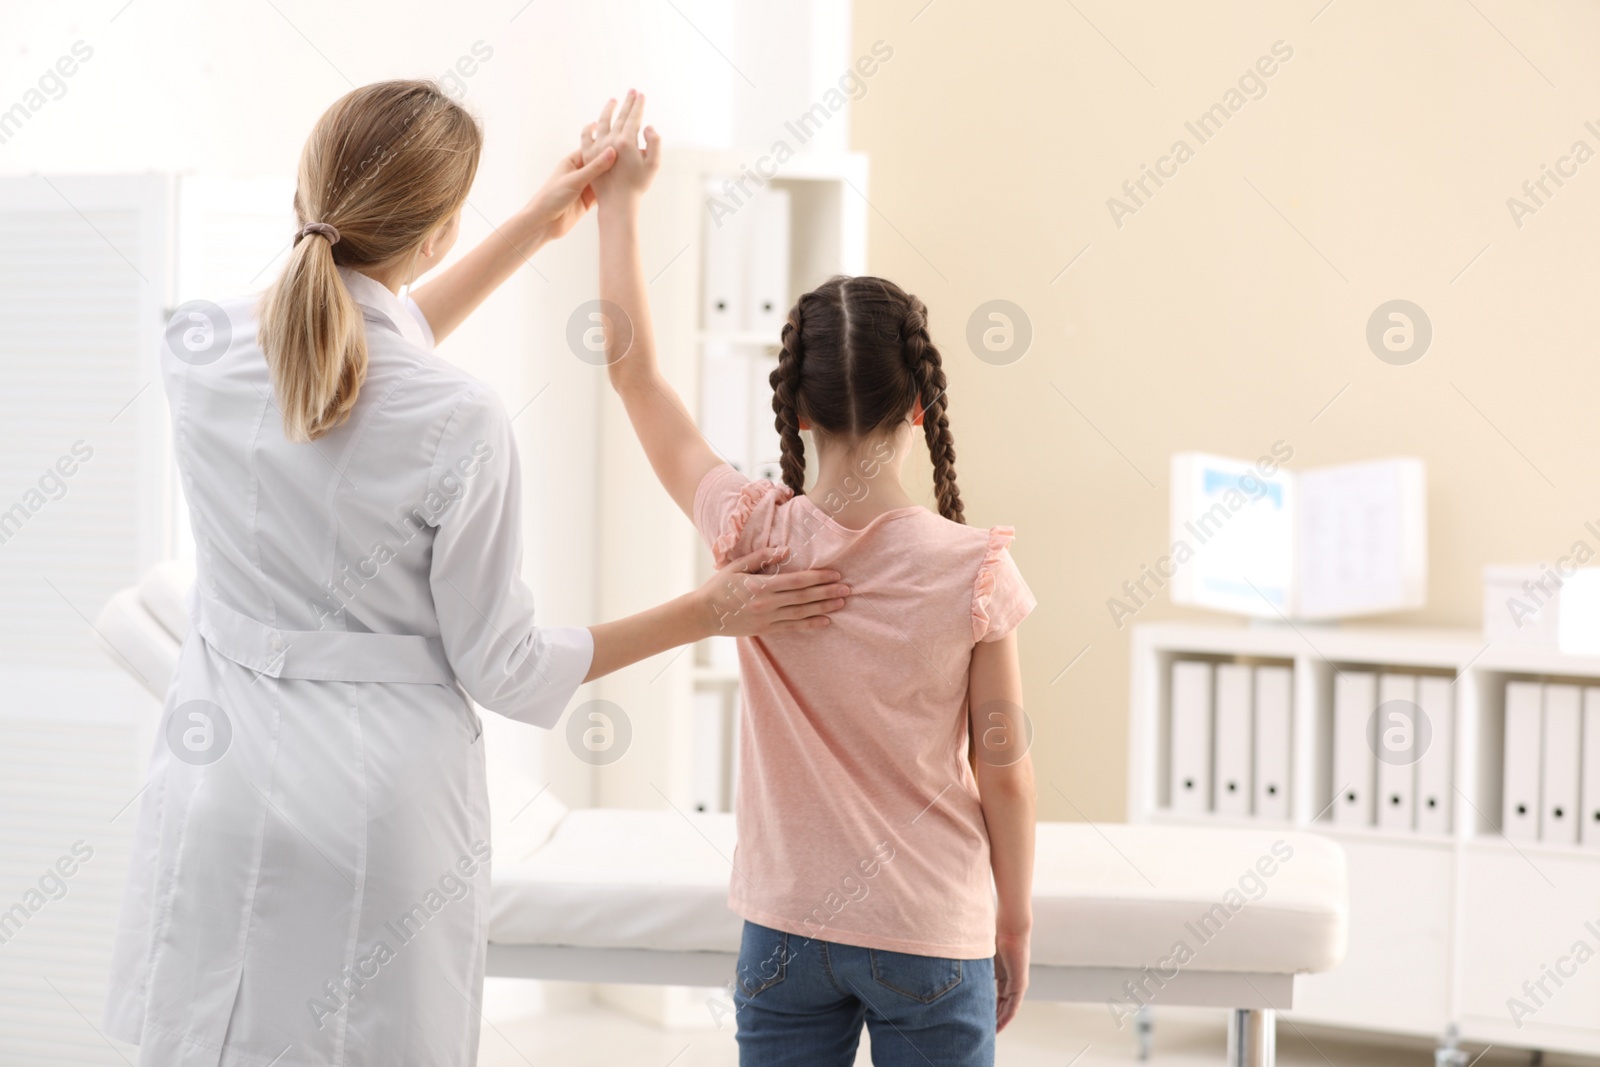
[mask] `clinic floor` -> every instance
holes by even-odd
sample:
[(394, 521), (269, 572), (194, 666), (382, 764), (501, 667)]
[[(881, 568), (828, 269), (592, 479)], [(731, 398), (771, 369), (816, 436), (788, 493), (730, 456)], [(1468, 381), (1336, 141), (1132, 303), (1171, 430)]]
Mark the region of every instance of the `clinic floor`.
[[(491, 1005), (483, 1031), (478, 1067), (533, 1067), (556, 1063), (567, 1067), (737, 1067), (738, 1057), (731, 1024), (720, 1030), (666, 1030), (602, 1006), (571, 1001), (537, 1016)], [(1119, 1032), (1103, 1007), (1049, 1003), (1026, 1004), (1016, 1022), (999, 1039), (997, 1062), (1000, 1067), (1136, 1067), (1131, 1026)], [(1278, 1026), (1279, 1067), (1432, 1067), (1432, 1044), (1415, 1041), (1404, 1045), (1366, 1043), (1350, 1034), (1322, 1029), (1300, 1033), (1287, 1021)], [(1169, 1008), (1157, 1015), (1152, 1067), (1217, 1067), (1225, 1061), (1225, 1035), (1221, 1013)], [(1527, 1052), (1492, 1049), (1474, 1061), (1474, 1067), (1495, 1067), (1530, 1063)], [(1600, 1061), (1551, 1056), (1544, 1057), (1545, 1066), (1600, 1067)], [(870, 1065), (870, 1053), (864, 1038), (856, 1064)]]

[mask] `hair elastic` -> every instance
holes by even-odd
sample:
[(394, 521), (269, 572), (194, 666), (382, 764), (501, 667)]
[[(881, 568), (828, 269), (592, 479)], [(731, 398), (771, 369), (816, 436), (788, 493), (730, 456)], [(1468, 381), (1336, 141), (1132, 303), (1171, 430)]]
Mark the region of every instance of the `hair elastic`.
[(325, 237), (331, 246), (337, 244), (340, 239), (339, 231), (331, 224), (320, 222), (312, 222), (304, 225), (297, 233), (295, 237), (295, 243), (298, 244), (301, 239), (311, 234), (315, 234)]

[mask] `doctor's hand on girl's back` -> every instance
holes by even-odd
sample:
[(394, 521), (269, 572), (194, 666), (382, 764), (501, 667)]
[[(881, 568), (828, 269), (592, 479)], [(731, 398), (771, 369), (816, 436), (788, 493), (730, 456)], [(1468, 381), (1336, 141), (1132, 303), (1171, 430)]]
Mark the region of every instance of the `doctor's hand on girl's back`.
[(699, 589), (635, 616), (589, 627), (594, 637), (594, 655), (586, 680), (591, 680), (668, 649), (713, 636), (759, 636), (772, 633), (817, 629), (830, 625), (829, 614), (844, 607), (852, 590), (835, 570), (811, 570), (769, 575), (761, 573), (784, 561), (788, 549), (764, 549), (731, 561)]

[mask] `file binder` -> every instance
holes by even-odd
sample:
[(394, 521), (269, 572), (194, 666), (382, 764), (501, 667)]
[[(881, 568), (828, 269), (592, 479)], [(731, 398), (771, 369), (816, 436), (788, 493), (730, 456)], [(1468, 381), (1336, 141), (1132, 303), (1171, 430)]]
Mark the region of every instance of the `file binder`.
[(1542, 686), (1529, 682), (1511, 682), (1506, 685), (1503, 763), (1503, 803), (1501, 833), (1510, 841), (1537, 841), (1539, 834), (1539, 791), (1542, 721)]
[(1417, 702), (1417, 677), (1410, 675), (1385, 673), (1379, 680), (1377, 717), (1372, 739), (1377, 760), (1377, 826), (1385, 830), (1410, 833), (1414, 827), (1415, 807), (1416, 750), (1425, 728), (1420, 721), (1421, 710)]
[[(745, 254), (754, 215), (748, 203), (738, 210), (713, 217), (708, 211), (705, 226), (704, 259), (702, 267), (703, 302), (702, 325), (707, 332), (729, 334), (745, 329)], [(706, 185), (706, 197), (717, 198), (722, 196), (720, 183), (711, 182)]]
[(1544, 686), (1544, 722), (1542, 752), (1540, 840), (1549, 843), (1578, 844), (1580, 750), (1583, 692), (1578, 686), (1552, 684)]
[(1251, 667), (1238, 664), (1221, 664), (1216, 669), (1215, 787), (1213, 809), (1217, 814), (1233, 817), (1248, 817), (1252, 810), (1252, 787), (1251, 768), (1253, 760), (1252, 697), (1253, 672)]
[(1371, 827), (1374, 819), (1375, 760), (1367, 738), (1368, 723), (1376, 707), (1376, 677), (1372, 672), (1340, 670), (1334, 680), (1333, 758), (1331, 787), (1334, 792), (1331, 813), (1333, 824), (1344, 827)]
[(693, 757), (690, 800), (692, 809), (698, 812), (718, 812), (726, 810), (724, 775), (727, 730), (726, 699), (722, 688), (709, 688), (696, 691), (693, 698)]
[(1588, 688), (1584, 694), (1581, 770), (1581, 794), (1582, 814), (1580, 840), (1584, 846), (1600, 848), (1600, 688)]
[(736, 637), (722, 635), (715, 635), (707, 639), (707, 666), (725, 670), (739, 670), (740, 664)]
[(725, 762), (727, 770), (729, 806), (728, 810), (733, 810), (739, 789), (740, 773), (741, 722), (742, 718), (741, 690), (736, 688), (729, 693), (729, 743), (728, 752)]
[(750, 476), (753, 468), (751, 452), (752, 420), (760, 414), (752, 411), (751, 359), (746, 352), (732, 346), (707, 344), (704, 348), (701, 383), (701, 398), (698, 422), (702, 433), (715, 452), (741, 473)]
[(1292, 720), (1292, 673), (1291, 668), (1262, 666), (1255, 669), (1255, 759), (1254, 763), (1255, 813), (1258, 818), (1285, 821), (1290, 818), (1290, 783)]
[(747, 349), (743, 354), (750, 368), (747, 397), (750, 433), (748, 447), (751, 466), (749, 477), (781, 482), (781, 438), (777, 430), (773, 405), (774, 392), (769, 378), (778, 365), (778, 357)]
[(1170, 744), (1170, 779), (1171, 809), (1176, 812), (1202, 814), (1209, 810), (1211, 790), (1212, 740), (1212, 668), (1209, 663), (1179, 660), (1172, 665)]
[(747, 256), (745, 329), (768, 334), (776, 344), (789, 310), (791, 202), (788, 190), (768, 188), (758, 193), (745, 208), (752, 213)]
[(1422, 833), (1446, 835), (1450, 833), (1454, 790), (1454, 688), (1450, 679), (1424, 675), (1418, 679), (1417, 703), (1431, 726), (1431, 740), (1416, 765), (1416, 831)]

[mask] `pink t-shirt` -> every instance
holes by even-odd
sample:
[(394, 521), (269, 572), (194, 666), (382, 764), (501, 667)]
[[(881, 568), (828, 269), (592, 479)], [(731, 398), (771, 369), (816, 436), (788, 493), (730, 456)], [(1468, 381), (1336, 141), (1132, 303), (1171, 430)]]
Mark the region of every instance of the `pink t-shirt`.
[(855, 593), (824, 630), (739, 640), (742, 685), (737, 812), (739, 831), (729, 907), (747, 920), (804, 937), (928, 956), (977, 960), (994, 954), (995, 917), (988, 839), (968, 754), (968, 677), (973, 646), (1009, 634), (1036, 604), (1007, 551), (1013, 530), (968, 528), (916, 506), (888, 511), (857, 531), (836, 523), (818, 503), (765, 480), (751, 482), (726, 464), (710, 471), (697, 490), (694, 517), (718, 564), (762, 547), (789, 546), (792, 554), (783, 569), (836, 568)]

